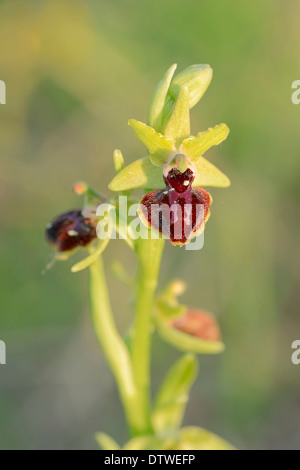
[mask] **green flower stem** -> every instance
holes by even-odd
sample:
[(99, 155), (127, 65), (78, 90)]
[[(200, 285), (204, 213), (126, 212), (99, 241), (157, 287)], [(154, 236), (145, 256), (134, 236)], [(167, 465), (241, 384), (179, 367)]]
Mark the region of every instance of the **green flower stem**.
[(164, 240), (144, 239), (139, 238), (136, 244), (136, 251), (138, 258), (137, 291), (135, 325), (132, 341), (132, 361), (134, 378), (138, 394), (137, 413), (140, 413), (143, 419), (144, 430), (144, 434), (152, 433), (150, 395), (150, 374), (152, 323), (152, 319), (153, 301), (158, 279), (161, 257), (164, 245)]
[(137, 412), (136, 405), (138, 400), (137, 395), (137, 389), (134, 382), (131, 360), (128, 350), (125, 345), (116, 328), (111, 309), (105, 278), (104, 270), (101, 257), (90, 265), (90, 293), (92, 318), (96, 335), (116, 380), (128, 424), (132, 435), (136, 435), (142, 433), (144, 429), (144, 419), (143, 415)]

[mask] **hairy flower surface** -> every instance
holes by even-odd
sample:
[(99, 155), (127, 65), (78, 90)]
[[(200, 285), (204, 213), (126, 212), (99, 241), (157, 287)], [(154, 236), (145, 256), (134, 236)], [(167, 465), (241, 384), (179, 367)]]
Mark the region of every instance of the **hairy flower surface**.
[(154, 190), (146, 194), (142, 199), (139, 214), (145, 225), (158, 231), (169, 238), (172, 244), (180, 246), (190, 241), (192, 237), (197, 236), (203, 230), (210, 213), (209, 210), (212, 200), (210, 194), (201, 188), (192, 188), (192, 183), (195, 177), (193, 169), (189, 167), (182, 172), (176, 167), (170, 167), (166, 165), (166, 171), (164, 171), (164, 180), (166, 185), (166, 189)]

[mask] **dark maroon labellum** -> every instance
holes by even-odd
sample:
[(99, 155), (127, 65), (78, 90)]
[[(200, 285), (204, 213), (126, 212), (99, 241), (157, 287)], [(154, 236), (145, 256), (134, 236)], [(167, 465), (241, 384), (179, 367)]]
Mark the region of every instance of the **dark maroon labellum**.
[(191, 185), (194, 179), (194, 174), (192, 170), (188, 168), (182, 173), (176, 168), (172, 168), (164, 178), (167, 188), (165, 189), (151, 191), (144, 196), (141, 202), (141, 209), (140, 214), (150, 227), (152, 227), (168, 237), (173, 244), (185, 244), (202, 229), (209, 215), (209, 209), (211, 202), (211, 198), (208, 192), (201, 188), (192, 188)]
[(166, 177), (164, 177), (164, 180), (167, 186), (174, 188), (176, 192), (181, 193), (181, 192), (185, 192), (190, 185), (191, 185), (195, 178), (194, 173), (190, 168), (186, 169), (182, 174), (177, 168), (172, 168), (168, 173)]
[(55, 247), (60, 252), (70, 251), (78, 247), (83, 247), (89, 244), (94, 239), (97, 237), (96, 228), (92, 221), (83, 217), (81, 210), (72, 210), (62, 214), (57, 217), (47, 225), (45, 234), (47, 242)]

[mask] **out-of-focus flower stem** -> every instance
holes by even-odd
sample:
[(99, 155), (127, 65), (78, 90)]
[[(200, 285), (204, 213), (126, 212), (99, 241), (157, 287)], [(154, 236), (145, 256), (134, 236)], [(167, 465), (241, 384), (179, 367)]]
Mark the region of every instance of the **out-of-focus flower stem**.
[(95, 333), (117, 382), (118, 387), (131, 435), (137, 435), (144, 432), (145, 424), (145, 417), (144, 413), (139, 412), (138, 405), (140, 401), (137, 387), (135, 384), (130, 356), (129, 352), (117, 330), (111, 309), (102, 260), (100, 256), (90, 267), (90, 289), (91, 309), (92, 317)]
[(150, 381), (151, 338), (152, 334), (152, 316), (154, 295), (156, 290), (162, 253), (164, 245), (164, 240), (160, 239), (146, 239), (138, 238), (136, 245), (136, 251), (138, 259), (137, 286), (137, 290), (135, 320), (131, 349), (134, 380), (137, 388), (138, 403), (137, 412), (142, 414), (144, 426), (144, 434), (152, 433), (150, 397), (151, 392)]

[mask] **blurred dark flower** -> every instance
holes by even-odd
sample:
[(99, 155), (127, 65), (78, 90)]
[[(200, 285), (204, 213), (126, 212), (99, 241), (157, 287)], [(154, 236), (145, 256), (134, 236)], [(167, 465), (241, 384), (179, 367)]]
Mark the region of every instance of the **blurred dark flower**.
[(82, 211), (78, 209), (73, 209), (58, 216), (49, 223), (46, 228), (46, 241), (51, 245), (55, 247), (58, 252), (65, 252), (70, 251), (78, 247), (84, 247), (88, 245), (97, 237), (96, 230), (95, 219), (87, 218), (83, 216)]

